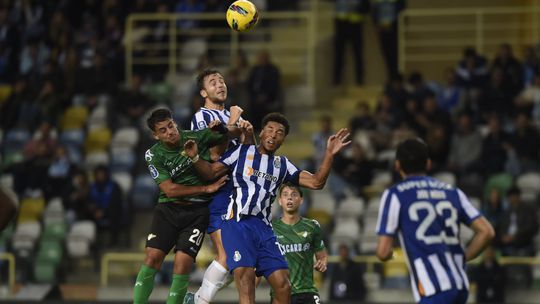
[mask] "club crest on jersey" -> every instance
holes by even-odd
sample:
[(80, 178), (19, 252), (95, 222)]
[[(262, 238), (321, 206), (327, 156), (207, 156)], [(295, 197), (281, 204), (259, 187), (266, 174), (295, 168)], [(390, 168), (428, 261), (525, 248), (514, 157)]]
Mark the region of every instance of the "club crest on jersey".
[(149, 150), (148, 149), (145, 153), (145, 160), (149, 162), (152, 161), (154, 154)]
[(159, 172), (158, 171), (155, 167), (154, 165), (149, 165), (148, 168), (153, 179), (155, 179), (159, 176)]
[(234, 261), (237, 262), (241, 260), (241, 253), (240, 255), (239, 251), (235, 251), (233, 258)]
[(199, 121), (198, 123), (198, 127), (199, 129), (203, 129), (206, 128), (206, 122), (204, 121)]
[(273, 166), (278, 169), (280, 168), (281, 164), (280, 159), (279, 157), (275, 157), (273, 162)]

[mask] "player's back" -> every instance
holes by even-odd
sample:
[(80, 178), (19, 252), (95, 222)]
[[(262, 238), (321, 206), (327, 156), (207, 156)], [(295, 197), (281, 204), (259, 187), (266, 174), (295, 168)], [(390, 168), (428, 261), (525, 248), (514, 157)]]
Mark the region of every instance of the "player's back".
[(405, 252), (411, 276), (411, 281), (415, 298), (422, 296), (430, 296), (440, 292), (455, 289), (459, 290), (468, 289), (468, 282), (465, 271), (465, 258), (463, 249), (460, 243), (459, 235), (460, 223), (468, 224), (480, 215), (460, 190), (431, 177), (425, 176), (411, 176), (384, 192), (381, 202), (377, 231), (381, 235), (398, 235), (401, 245)]

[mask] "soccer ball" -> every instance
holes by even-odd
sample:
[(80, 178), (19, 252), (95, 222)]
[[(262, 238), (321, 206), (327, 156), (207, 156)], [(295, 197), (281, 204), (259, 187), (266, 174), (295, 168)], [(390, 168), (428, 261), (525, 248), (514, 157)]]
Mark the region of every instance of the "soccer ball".
[(229, 6), (226, 16), (227, 21), (230, 27), (235, 30), (241, 32), (248, 31), (257, 24), (259, 16), (257, 9), (255, 5), (249, 1), (245, 0), (237, 0)]

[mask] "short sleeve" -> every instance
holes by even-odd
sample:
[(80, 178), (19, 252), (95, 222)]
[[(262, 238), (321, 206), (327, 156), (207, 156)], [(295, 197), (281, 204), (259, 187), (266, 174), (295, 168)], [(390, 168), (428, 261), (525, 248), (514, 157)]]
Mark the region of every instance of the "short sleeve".
[(244, 145), (239, 144), (227, 150), (222, 156), (219, 161), (229, 168), (231, 168), (235, 166), (239, 158), (240, 152), (244, 146)]
[(376, 233), (379, 235), (387, 235), (394, 236), (396, 233), (399, 225), (400, 202), (397, 196), (394, 192), (390, 190), (386, 190), (383, 194), (380, 201), (379, 210), (376, 228)]
[(284, 159), (282, 159), (286, 166), (286, 173), (284, 178), (284, 182), (290, 182), (296, 185), (300, 184), (299, 183), (299, 177), (301, 170), (299, 169), (291, 162), (285, 157), (281, 157)]
[(477, 218), (481, 216), (481, 214), (472, 204), (465, 194), (459, 189), (457, 189), (459, 204), (459, 216), (460, 222), (464, 223), (469, 226), (471, 222)]
[(146, 151), (145, 155), (145, 159), (147, 163), (149, 172), (151, 176), (158, 185), (164, 181), (171, 178), (171, 177), (168, 172), (163, 166), (161, 159), (158, 155), (155, 155), (150, 149)]
[(320, 225), (317, 220), (312, 220), (312, 221), (314, 225), (313, 238), (313, 242), (312, 244), (315, 249), (315, 253), (316, 252), (320, 251), (326, 248), (324, 242)]
[(205, 129), (208, 127), (209, 119), (211, 118), (202, 111), (198, 111), (193, 117), (191, 121), (191, 130), (200, 130)]

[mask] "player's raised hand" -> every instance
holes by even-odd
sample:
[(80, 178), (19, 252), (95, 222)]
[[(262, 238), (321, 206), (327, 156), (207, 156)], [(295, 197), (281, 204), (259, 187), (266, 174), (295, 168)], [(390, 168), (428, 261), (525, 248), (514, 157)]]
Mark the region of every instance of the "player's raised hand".
[(315, 264), (314, 267), (314, 269), (320, 272), (325, 272), (327, 268), (327, 259), (325, 256), (324, 258), (318, 259)]
[(327, 152), (332, 154), (333, 155), (337, 154), (344, 147), (350, 144), (351, 140), (349, 139), (350, 133), (347, 128), (342, 128), (335, 134), (329, 137), (329, 138), (327, 142)]
[(235, 105), (233, 106), (231, 106), (229, 110), (230, 111), (229, 124), (230, 125), (236, 124), (239, 120), (243, 111), (244, 110), (240, 107)]
[(209, 193), (213, 193), (217, 191), (225, 184), (228, 179), (228, 177), (229, 176), (225, 175), (223, 176), (213, 183), (207, 186), (206, 188), (206, 192)]
[(228, 132), (228, 129), (224, 126), (222, 122), (218, 120), (213, 120), (208, 124), (208, 128), (209, 128), (213, 131), (218, 132), (224, 134)]
[(198, 156), (198, 148), (197, 143), (193, 140), (189, 139), (191, 140), (186, 141), (186, 142), (184, 145), (184, 153), (190, 158), (194, 158), (197, 154)]

